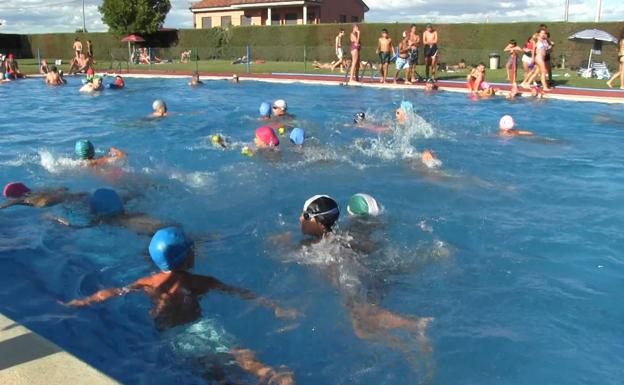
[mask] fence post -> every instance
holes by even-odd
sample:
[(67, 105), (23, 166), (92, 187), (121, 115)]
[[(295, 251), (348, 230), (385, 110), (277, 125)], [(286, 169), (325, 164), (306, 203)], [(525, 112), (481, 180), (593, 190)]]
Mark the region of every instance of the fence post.
[(41, 57), (40, 48), (37, 48), (37, 63), (39, 67), (41, 64)]
[(250, 71), (250, 48), (248, 45), (246, 48), (246, 71), (249, 75)]
[(304, 45), (303, 59), (304, 61), (304, 73), (307, 73), (307, 45)]
[(153, 70), (152, 69), (152, 64), (153, 60), (152, 49), (150, 46), (148, 49), (149, 66), (149, 71)]

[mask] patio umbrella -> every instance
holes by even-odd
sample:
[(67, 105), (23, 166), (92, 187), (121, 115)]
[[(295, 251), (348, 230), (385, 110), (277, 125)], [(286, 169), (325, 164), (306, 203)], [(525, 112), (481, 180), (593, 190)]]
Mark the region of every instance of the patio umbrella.
[(605, 31), (600, 30), (596, 29), (587, 29), (578, 32), (569, 37), (570, 40), (591, 41), (593, 42), (593, 46), (590, 50), (589, 58), (588, 63), (588, 68), (592, 68), (591, 67), (592, 54), (596, 51), (600, 51), (602, 47), (602, 43), (605, 42), (617, 44), (619, 40), (612, 35)]
[(145, 42), (145, 39), (140, 36), (135, 34), (132, 34), (125, 37), (120, 41), (124, 42), (128, 42), (129, 56), (129, 60), (131, 60), (132, 53), (131, 46), (132, 43), (141, 42)]

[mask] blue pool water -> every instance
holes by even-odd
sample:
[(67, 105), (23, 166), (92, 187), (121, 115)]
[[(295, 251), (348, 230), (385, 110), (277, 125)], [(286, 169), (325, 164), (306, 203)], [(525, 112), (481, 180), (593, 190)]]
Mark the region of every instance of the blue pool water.
[[(149, 315), (151, 304), (146, 295), (134, 294), (88, 308), (69, 309), (57, 304), (108, 287), (122, 286), (155, 271), (145, 252), (150, 238), (110, 226), (71, 230), (45, 219), (46, 215), (64, 215), (77, 222), (89, 220), (81, 202), (44, 209), (17, 207), (0, 211), (0, 310), (125, 384), (216, 383), (216, 375), (208, 369), (220, 345), (253, 349), (264, 363), (293, 369), (298, 384), (498, 384), (620, 384), (624, 375), (624, 302), (621, 298), (624, 281), (624, 116), (621, 106), (557, 101), (472, 101), (460, 94), (377, 89), (214, 81), (191, 91), (184, 80), (128, 80), (128, 89), (93, 97), (78, 94), (79, 79), (71, 79), (65, 88), (46, 88), (38, 79), (0, 85), (3, 114), (0, 123), (0, 182), (21, 180), (33, 188), (65, 186), (77, 192), (109, 186), (126, 193), (143, 193), (128, 202), (127, 209), (181, 225), (200, 242), (195, 272), (215, 276), (228, 283), (248, 288), (301, 312), (297, 321), (275, 319), (269, 310), (229, 296), (211, 293), (201, 299), (203, 321), (160, 332)], [(349, 251), (327, 241), (307, 248), (278, 246), (268, 238), (290, 232), (298, 242), (298, 216), (305, 200), (315, 194), (329, 194), (340, 201), (344, 214), (349, 196), (362, 191), (376, 196), (385, 209), (373, 233), (377, 249), (339, 270), (343, 284), (333, 285), (326, 266), (351, 258)], [(436, 318), (426, 331), (431, 349), (425, 349), (402, 330), (393, 335), (402, 345), (357, 338), (341, 295), (350, 278), (360, 282), (379, 306), (398, 314)], [(252, 141), (259, 102), (284, 97), (309, 138), (302, 152), (285, 143), (278, 156), (241, 157), (239, 146)], [(113, 145), (130, 153), (124, 169), (94, 175), (72, 159), (75, 140), (89, 137), (101, 154)], [(419, 118), (411, 125), (382, 136), (349, 125), (354, 113), (363, 109), (375, 122), (388, 122), (401, 99), (414, 101)], [(542, 138), (502, 140), (495, 136), (499, 117), (507, 113), (514, 115), (520, 128), (534, 130)], [(412, 158), (424, 148), (434, 149), (443, 161), (442, 172), (428, 172)], [(161, 121), (145, 119), (156, 96), (165, 100), (174, 114)], [(342, 216), (339, 237), (361, 236), (358, 225)], [(215, 149), (209, 137), (222, 132), (233, 144), (233, 150)]]

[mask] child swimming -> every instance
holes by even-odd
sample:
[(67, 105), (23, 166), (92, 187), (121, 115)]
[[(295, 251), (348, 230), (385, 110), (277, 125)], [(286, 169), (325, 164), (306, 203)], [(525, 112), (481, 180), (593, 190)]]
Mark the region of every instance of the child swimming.
[(166, 103), (162, 100), (155, 100), (152, 105), (153, 111), (152, 115), (153, 117), (157, 117), (159, 118), (167, 116), (168, 112)]
[(3, 194), (9, 201), (0, 207), (1, 210), (12, 206), (19, 205), (41, 208), (53, 206), (62, 203), (70, 202), (86, 198), (90, 194), (86, 193), (71, 193), (68, 189), (64, 187), (52, 189), (45, 189), (37, 191), (33, 191), (21, 182), (11, 182), (6, 185), (3, 190)]
[(98, 92), (102, 91), (104, 87), (103, 86), (102, 79), (99, 75), (95, 75), (92, 82), (88, 82), (84, 85), (82, 87), (79, 92), (85, 93), (89, 93)]
[(127, 158), (127, 154), (120, 150), (114, 147), (111, 147), (108, 155), (99, 158), (95, 158), (95, 150), (93, 145), (90, 141), (86, 140), (78, 140), (75, 145), (75, 153), (79, 159), (86, 161), (89, 165), (93, 166), (97, 166), (114, 163)]
[[(277, 318), (294, 318), (297, 312), (280, 308), (275, 302), (260, 296), (246, 289), (228, 285), (211, 276), (198, 275), (188, 272), (194, 267), (195, 259), (194, 243), (179, 228), (170, 227), (159, 230), (153, 237), (149, 246), (149, 253), (152, 261), (160, 271), (149, 276), (139, 279), (124, 287), (101, 290), (89, 297), (68, 301), (65, 305), (71, 307), (81, 307), (106, 301), (112, 298), (140, 292), (145, 294), (151, 298), (153, 305), (150, 315), (154, 318), (157, 328), (162, 331), (184, 324), (194, 323), (202, 318), (202, 310), (200, 304), (200, 297), (211, 292), (215, 292), (235, 296), (245, 300), (251, 300), (264, 307), (272, 310)], [(285, 385), (295, 384), (293, 374), (288, 371), (277, 371), (270, 367), (261, 363), (250, 350), (230, 348), (227, 353), (233, 357), (239, 366), (266, 383)]]
[(515, 129), (515, 122), (513, 118), (509, 115), (505, 115), (500, 119), (499, 126), (499, 136), (507, 137), (518, 136), (534, 136), (534, 133), (530, 131), (524, 131)]
[(109, 84), (109, 88), (112, 89), (123, 89), (125, 86), (125, 82), (122, 76), (118, 75), (115, 78), (115, 79), (114, 83)]
[(195, 87), (200, 86), (204, 84), (200, 79), (199, 73), (198, 72), (194, 72), (192, 76), (191, 81), (189, 84), (191, 87)]
[(396, 119), (397, 123), (404, 125), (406, 124), (413, 115), (414, 113), (414, 107), (412, 103), (408, 101), (402, 101), (400, 107), (395, 111)]

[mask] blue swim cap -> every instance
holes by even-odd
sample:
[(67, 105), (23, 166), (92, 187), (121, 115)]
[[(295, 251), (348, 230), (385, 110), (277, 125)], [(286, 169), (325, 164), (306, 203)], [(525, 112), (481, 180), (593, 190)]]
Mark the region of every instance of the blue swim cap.
[(80, 140), (76, 142), (75, 147), (75, 152), (76, 154), (79, 158), (84, 160), (88, 159), (92, 159), (95, 155), (94, 147), (92, 143), (90, 141), (86, 140)]
[(271, 117), (271, 113), (272, 109), (271, 104), (267, 102), (263, 102), (260, 107), (259, 110), (261, 116), (264, 117)]
[(305, 134), (303, 129), (299, 128), (295, 128), (291, 131), (290, 138), (291, 142), (296, 145), (303, 145), (305, 137)]
[(413, 114), (414, 112), (414, 107), (412, 103), (408, 101), (402, 101), (400, 106), (403, 111), (407, 114)]
[(189, 251), (193, 245), (193, 241), (189, 240), (181, 229), (174, 227), (170, 227), (159, 230), (153, 237), (149, 246), (149, 252), (153, 262), (163, 271), (169, 271), (174, 270), (180, 266), (186, 259)]
[(123, 203), (119, 195), (114, 190), (103, 188), (97, 190), (91, 195), (90, 202), (90, 207), (93, 214), (100, 216), (114, 216), (123, 213), (124, 208)]

